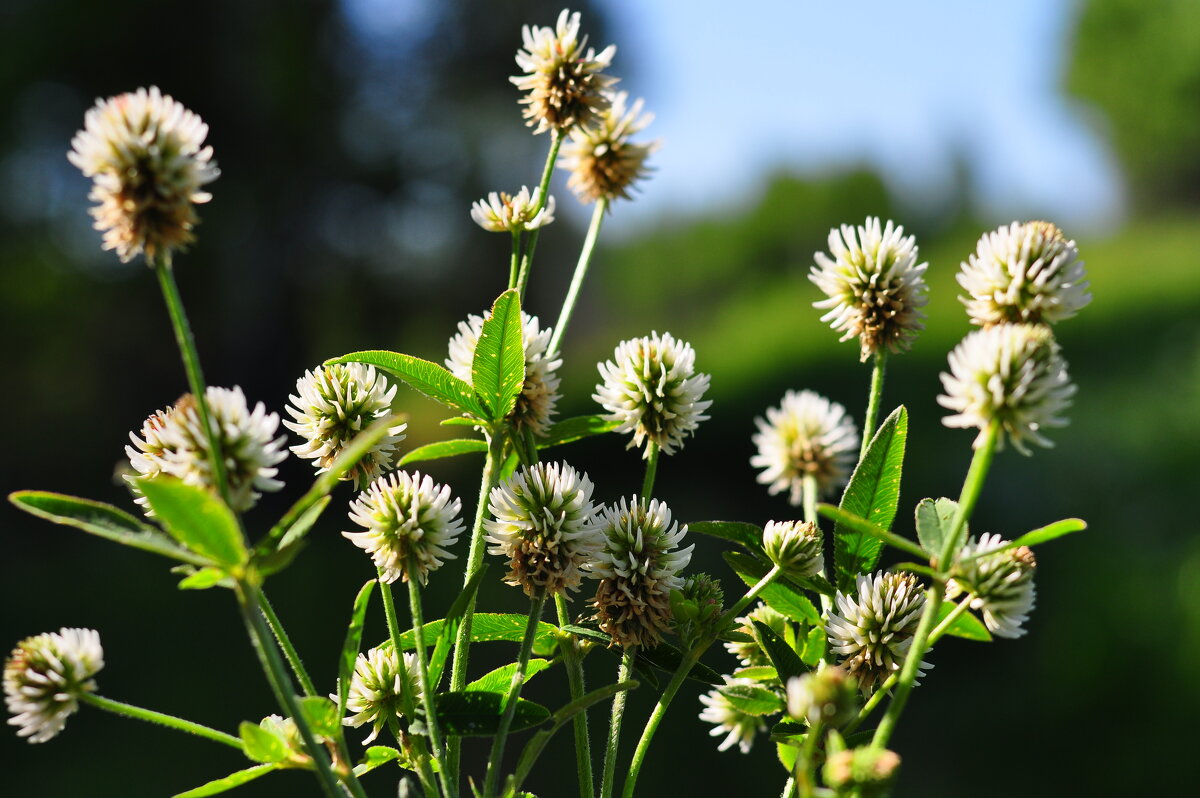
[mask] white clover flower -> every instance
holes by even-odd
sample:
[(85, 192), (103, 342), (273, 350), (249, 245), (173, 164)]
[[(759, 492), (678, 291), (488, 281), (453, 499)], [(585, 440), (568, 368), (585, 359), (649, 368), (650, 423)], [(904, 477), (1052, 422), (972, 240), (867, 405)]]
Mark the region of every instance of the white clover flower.
[[(857, 680), (863, 693), (867, 694), (893, 673), (899, 671), (907, 655), (925, 603), (925, 596), (913, 574), (877, 572), (873, 576), (858, 575), (855, 595), (838, 592), (826, 628), (830, 650), (842, 656), (840, 665)], [(922, 661), (918, 674), (930, 666)]]
[(515, 196), (502, 192), (490, 192), (486, 198), (472, 203), (471, 218), (483, 229), (492, 232), (504, 232), (517, 233), (541, 228), (553, 222), (556, 205), (553, 195), (548, 196), (543, 206), (541, 202), (541, 188), (535, 188), (531, 196), (528, 187), (524, 186)]
[[(301, 436), (306, 442), (290, 447), (298, 457), (313, 460), (318, 473), (324, 473), (354, 438), (372, 423), (388, 416), (397, 387), (391, 384), (370, 365), (349, 363), (324, 366), (306, 372), (296, 383), (297, 394), (289, 396), (291, 404), (285, 408), (294, 421), (283, 420), (284, 426)], [(365, 484), (394, 467), (397, 459), (396, 445), (405, 439), (406, 424), (402, 423), (390, 428), (387, 434), (341, 478)]]
[[(390, 720), (404, 718), (402, 694), (403, 681), (398, 659), (393, 647), (387, 646), (370, 649), (366, 654), (358, 654), (347, 696), (346, 708), (350, 715), (342, 720), (343, 725), (356, 728), (368, 723), (372, 724), (372, 732), (363, 740), (364, 745), (371, 743)], [(420, 709), (422, 695), (418, 678), (416, 656), (412, 651), (403, 654), (408, 691), (412, 697), (414, 707)]]
[(94, 630), (78, 628), (62, 628), (56, 633), (46, 633), (24, 639), (16, 645), (5, 662), (3, 678), (8, 724), (18, 727), (17, 734), (33, 743), (45, 742), (57, 735), (64, 727), (67, 717), (77, 711), (80, 693), (96, 691), (96, 684), (93, 678), (104, 666), (103, 652), (98, 633)]
[(522, 587), (527, 595), (532, 596), (540, 590), (552, 595), (577, 589), (581, 579), (581, 569), (589, 569), (604, 544), (604, 534), (600, 531), (591, 495), (593, 486), (589, 479), (564, 462), (554, 463), (541, 462), (521, 469), (491, 491), (488, 510), (495, 518), (485, 520), (488, 541), (493, 544), (488, 553), (509, 557), (509, 571), (505, 579), (506, 584)]
[[(763, 718), (743, 712), (736, 707), (721, 693), (719, 688), (715, 688), (700, 697), (700, 701), (706, 706), (699, 715), (700, 720), (716, 725), (709, 733), (713, 738), (725, 734), (725, 738), (718, 746), (718, 751), (725, 751), (736, 743), (743, 754), (750, 753), (756, 734), (767, 730)], [(734, 678), (726, 676), (726, 686), (741, 685), (758, 686), (752, 679)]]
[(1035, 604), (1036, 592), (1033, 578), (1036, 567), (1036, 559), (1032, 550), (1024, 546), (995, 551), (1010, 543), (997, 535), (984, 534), (977, 541), (972, 536), (964, 546), (952, 571), (953, 577), (947, 585), (947, 597), (953, 597), (964, 591), (969, 591), (971, 598), (970, 609), (982, 611), (984, 622), (989, 630), (1000, 637), (1015, 638), (1025, 635), (1023, 625)]
[[(377, 479), (350, 504), (349, 518), (367, 530), (359, 532), (344, 531), (342, 535), (370, 554), (375, 564), (382, 572), (380, 580), (389, 584), (399, 578), (406, 582), (415, 576), (424, 585), (427, 581), (429, 573), (439, 568), (445, 560), (456, 558), (447, 549), (455, 543), (465, 526), (458, 517), (462, 501), (451, 496), (450, 488), (436, 483), (427, 475), (423, 477), (419, 472), (394, 471)], [(409, 572), (415, 565), (416, 573)]]
[(201, 118), (153, 86), (100, 101), (85, 114), (85, 128), (75, 134), (68, 160), (94, 182), (89, 198), (99, 204), (91, 210), (97, 230), (104, 231), (104, 249), (114, 249), (123, 262), (144, 251), (148, 263), (155, 260), (170, 261), (171, 252), (194, 241), (193, 227), (199, 222), (193, 205), (206, 202), (212, 197), (201, 188), (219, 175), (210, 147), (203, 146), (208, 129)]
[(1015, 222), (983, 235), (978, 242), (977, 249), (962, 266), (957, 280), (969, 296), (960, 297), (972, 322), (984, 327), (1005, 322), (1053, 323), (1072, 317), (1092, 300), (1083, 262), (1079, 260), (1075, 241), (1067, 239), (1058, 227), (1048, 222), (1036, 221), (1027, 223)]
[(804, 477), (815, 476), (819, 496), (830, 495), (846, 483), (857, 460), (860, 442), (858, 431), (843, 406), (808, 390), (797, 392), (788, 390), (778, 408), (768, 408), (766, 420), (756, 417), (755, 422), (759, 430), (752, 438), (759, 451), (750, 461), (751, 465), (762, 470), (757, 479), (759, 483), (768, 485), (770, 495), (788, 491), (790, 504), (800, 506), (804, 499)]
[(821, 724), (827, 727), (839, 728), (854, 719), (858, 709), (856, 681), (840, 667), (832, 666), (817, 671), (789, 679), (786, 685), (786, 703), (788, 715), (794, 719), (804, 721), (811, 727)]
[[(547, 349), (553, 333), (552, 328), (540, 329), (538, 318), (522, 311), (522, 337), (525, 360), (525, 381), (509, 419), (518, 428), (529, 427), (535, 435), (544, 436), (551, 422), (559, 396), (558, 391), (560, 379), (556, 372), (563, 362), (560, 358), (553, 358)], [(484, 317), (473, 314), (458, 325), (459, 332), (449, 341), (449, 355), (445, 362), (449, 370), (457, 377), (472, 384), (472, 364), (484, 321)]]
[(813, 254), (817, 265), (811, 269), (810, 280), (822, 290), (828, 298), (814, 303), (814, 307), (829, 310), (821, 319), (843, 334), (841, 341), (859, 337), (863, 362), (885, 347), (892, 352), (907, 351), (923, 326), (921, 308), (926, 304), (925, 263), (917, 264), (918, 252), (914, 236), (905, 237), (903, 228), (889, 221), (882, 227), (878, 217), (868, 217), (863, 227), (843, 226), (831, 230), (828, 241), (832, 258), (821, 252)]
[(601, 580), (593, 602), (600, 627), (613, 638), (614, 643), (626, 648), (634, 646), (654, 647), (671, 627), (670, 593), (683, 587), (679, 572), (689, 563), (693, 547), (677, 548), (688, 530), (673, 523), (668, 505), (657, 500), (646, 501), (635, 496), (604, 508), (599, 526), (605, 538), (604, 548), (597, 554), (589, 575)]
[[(628, 448), (639, 446), (647, 439), (659, 446), (664, 454), (672, 455), (708, 416), (702, 414), (713, 402), (700, 399), (709, 386), (710, 375), (695, 373), (695, 352), (690, 344), (676, 339), (668, 333), (661, 335), (654, 332), (649, 336), (623, 341), (615, 348), (614, 359), (597, 365), (602, 380), (592, 398), (608, 411), (607, 419), (620, 422), (615, 432), (634, 434)], [(649, 457), (648, 446), (643, 456)]]
[(821, 531), (814, 523), (794, 521), (782, 522), (770, 521), (764, 529), (763, 546), (769, 559), (786, 573), (792, 576), (803, 577), (813, 576), (823, 569), (823, 536)]
[(519, 101), (526, 106), (523, 112), (529, 126), (535, 126), (535, 135), (549, 130), (566, 131), (575, 127), (591, 124), (596, 114), (608, 107), (609, 100), (602, 91), (616, 82), (616, 78), (601, 74), (609, 66), (617, 48), (612, 45), (597, 53), (592, 49), (586, 49), (587, 37), (579, 37), (580, 15), (564, 9), (559, 16), (555, 27), (522, 26), (522, 36), (524, 48), (517, 53), (515, 61), (524, 74), (510, 77), (510, 81), (526, 95)]
[(727, 651), (737, 657), (742, 664), (747, 667), (767, 665), (771, 664), (770, 658), (758, 644), (755, 630), (751, 621), (757, 621), (765, 625), (782, 638), (786, 638), (789, 619), (781, 613), (767, 605), (760, 602), (755, 609), (746, 615), (735, 619), (738, 624), (735, 631), (755, 639), (748, 642), (726, 641), (724, 645)]
[(1054, 444), (1042, 434), (1045, 429), (1064, 426), (1068, 423), (1060, 414), (1069, 406), (1076, 389), (1069, 379), (1066, 363), (1049, 327), (1042, 325), (1003, 323), (970, 333), (949, 355), (950, 372), (940, 374), (945, 393), (937, 398), (940, 405), (956, 412), (942, 420), (947, 427), (964, 428), (976, 427), (981, 430), (974, 442), (975, 448), (983, 444), (989, 424), (995, 419), (1003, 430), (997, 445), (1002, 448), (1006, 436), (1021, 453), (1030, 454), (1026, 440), (1048, 448)]
[[(284, 436), (276, 437), (280, 416), (268, 412), (260, 401), (251, 412), (240, 386), (231, 389), (209, 386), (205, 394), (213, 424), (219, 432), (219, 444), (225, 464), (231, 507), (237, 511), (248, 510), (255, 504), (263, 491), (276, 491), (283, 487), (283, 482), (273, 479), (279, 470), (274, 467), (285, 458)], [(185, 394), (174, 406), (156, 412), (145, 421), (141, 431), (142, 437), (130, 432), (132, 445), (124, 448), (137, 477), (154, 477), (163, 472), (191, 485), (215, 489), (209, 454), (208, 439), (201, 423), (197, 404), (192, 394)], [(139, 495), (136, 501), (144, 507), (148, 516), (153, 515), (145, 498)]]
[(575, 127), (570, 132), (570, 142), (563, 148), (564, 166), (571, 174), (567, 185), (583, 203), (592, 203), (602, 198), (611, 200), (616, 198), (631, 199), (629, 192), (636, 182), (645, 178), (651, 170), (646, 165), (647, 158), (660, 145), (657, 141), (640, 144), (629, 141), (630, 137), (640, 132), (653, 121), (653, 114), (642, 114), (643, 102), (640, 98), (628, 107), (628, 96), (624, 91), (611, 94), (611, 105), (599, 114), (597, 119), (592, 125)]

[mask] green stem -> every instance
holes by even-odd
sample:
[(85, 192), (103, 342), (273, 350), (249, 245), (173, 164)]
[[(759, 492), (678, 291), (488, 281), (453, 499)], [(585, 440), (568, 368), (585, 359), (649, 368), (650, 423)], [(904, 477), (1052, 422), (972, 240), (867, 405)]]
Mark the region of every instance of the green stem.
[[(403, 714), (412, 721), (417, 717), (415, 696), (413, 696), (402, 644), (400, 627), (391, 588), (391, 584), (383, 581), (383, 569), (379, 569), (379, 583), (389, 635), (396, 658), (401, 690), (401, 701)], [(420, 778), (427, 794), (433, 795), (437, 794), (433, 773), (425, 747), (423, 738), (418, 735), (413, 735), (412, 740), (418, 763)]]
[(299, 706), (285, 667), (270, 637), (270, 633), (264, 622), (262, 610), (257, 601), (257, 589), (243, 581), (239, 581), (235, 587), (242, 615), (254, 648), (281, 709), (286, 717), (293, 718), (308, 754), (314, 763), (318, 780), (328, 798), (340, 798), (341, 792), (326, 751), (318, 742)]
[(539, 588), (532, 597), (528, 620), (517, 663), (508, 691), (504, 698), (503, 711), (498, 730), (494, 738), (489, 758), (483, 793), (484, 798), (492, 798), (499, 795), (498, 789), (504, 751), (522, 687), (524, 683), (528, 664), (531, 657), (545, 600), (545, 591)]
[(220, 444), (220, 438), (214, 425), (206, 394), (206, 385), (194, 339), (170, 263), (159, 260), (155, 262), (154, 267), (168, 311), (183, 361), (190, 390), (195, 400), (200, 421), (205, 431), (208, 445), (208, 460), (218, 492), (224, 502), (231, 506), (227, 474)]
[[(818, 483), (815, 475), (808, 474), (803, 477), (803, 512), (805, 522), (810, 523), (820, 528), (820, 521), (817, 509), (818, 494), (819, 490)], [(819, 596), (823, 617), (827, 618), (832, 607), (832, 597), (823, 592)], [(822, 537), (822, 561), (820, 575), (829, 581), (829, 565), (826, 561), (825, 552), (824, 537)], [(826, 654), (828, 658), (832, 657), (832, 652), (827, 649)]]
[(572, 280), (565, 298), (547, 350), (552, 357), (558, 353), (565, 330), (569, 323), (590, 264), (591, 259), (608, 204), (608, 197), (602, 197), (597, 201), (581, 251)]
[[(496, 486), (503, 459), (503, 437), (498, 430), (493, 429), (489, 435), (489, 445), (482, 474), (479, 497), (472, 529), (472, 534), (464, 578), (464, 586), (468, 584), (482, 567), (485, 548), (484, 523), (491, 490)], [(475, 601), (474, 596), (469, 600), (455, 639), (450, 686), (450, 691), (462, 691), (466, 685), (468, 658)], [(461, 760), (461, 737), (450, 737), (447, 741), (446, 756), (443, 764), (450, 775), (451, 782), (457, 790)]]
[(955, 515), (936, 566), (939, 574), (927, 592), (926, 604), (899, 676), (895, 693), (873, 737), (872, 747), (885, 748), (897, 724), (914, 684), (920, 664), (930, 644), (930, 637), (945, 594), (945, 578), (953, 563), (953, 558), (961, 544), (958, 540), (964, 530), (980, 494), (994, 455), (1000, 433), (999, 423), (993, 420), (987, 428), (981, 445), (976, 449), (961, 492), (958, 510)]
[[(580, 798), (594, 798), (594, 781), (591, 762), (590, 742), (586, 708), (574, 716), (572, 720), (580, 794)], [(583, 668), (578, 643), (573, 635), (566, 635), (559, 644), (567, 674), (572, 702), (581, 699), (586, 691)], [(560, 627), (568, 625), (570, 621), (565, 598), (560, 592), (554, 596), (558, 620)]]
[(417, 564), (415, 555), (410, 555), (409, 564), (410, 577), (408, 581), (410, 609), (413, 625), (413, 631), (418, 673), (418, 678), (426, 719), (426, 723), (434, 757), (439, 761), (438, 777), (442, 787), (443, 794), (450, 798), (456, 798), (456, 792), (444, 767), (444, 751), (435, 709), (433, 689), (429, 682), (427, 653), (425, 645), (424, 624), (420, 592), (415, 576), (417, 572)]
[(264, 617), (273, 635), (278, 642), (292, 670), (300, 684), (305, 696), (314, 696), (318, 694), (312, 681), (303, 664), (301, 659), (274, 610), (260, 586), (257, 590), (257, 598)]
[(887, 355), (887, 350), (882, 348), (875, 351), (869, 393), (869, 399), (863, 427), (863, 432), (859, 460), (864, 457), (868, 446), (874, 435), (882, 396)]
[(796, 785), (794, 777), (789, 776), (788, 780), (785, 784), (784, 788), (781, 794), (781, 798), (793, 798), (796, 794)]
[(660, 448), (658, 444), (652, 440), (647, 442), (647, 452), (645, 473), (641, 495), (642, 499), (648, 504), (652, 496), (660, 454)]
[(519, 231), (512, 231), (512, 244), (510, 260), (510, 271), (508, 283), (508, 289), (514, 289), (517, 285), (520, 254), (520, 235)]
[[(716, 632), (706, 637), (691, 651), (686, 653), (656, 705), (644, 729), (633, 756), (622, 794), (623, 798), (632, 798), (639, 773), (652, 740), (672, 700), (693, 666), (716, 638)], [(714, 624), (714, 630), (723, 630), (768, 586), (780, 575), (781, 569), (776, 565), (737, 602)]]
[(794, 770), (796, 787), (800, 798), (814, 798), (816, 789), (813, 761), (821, 731), (821, 724), (817, 723), (808, 732), (801, 750), (798, 754)]
[[(565, 133), (557, 128), (552, 134), (551, 147), (543, 171), (540, 187), (540, 203), (530, 216), (536, 215), (547, 202), (550, 181), (561, 145), (565, 137)], [(533, 259), (539, 235), (540, 227), (529, 232), (526, 241), (525, 250), (521, 263), (516, 285), (520, 296), (523, 300), (526, 290)]]
[[(615, 775), (623, 717), (626, 703), (627, 692), (623, 691), (614, 696), (611, 708), (609, 733), (607, 738), (604, 768), (602, 779), (600, 798), (611, 798), (616, 788)], [(617, 681), (622, 682), (629, 679), (636, 654), (636, 646), (624, 650), (619, 668)]]
[(142, 708), (96, 695), (86, 691), (80, 691), (78, 698), (85, 703), (116, 714), (168, 727), (214, 741), (242, 751), (242, 744), (239, 738), (197, 723), (166, 714)]

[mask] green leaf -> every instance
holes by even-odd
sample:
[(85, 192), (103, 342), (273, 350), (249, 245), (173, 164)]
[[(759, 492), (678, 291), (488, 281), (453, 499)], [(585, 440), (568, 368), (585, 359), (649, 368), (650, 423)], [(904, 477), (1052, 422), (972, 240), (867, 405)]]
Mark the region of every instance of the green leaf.
[(325, 696), (306, 696), (298, 701), (301, 713), (308, 722), (313, 732), (327, 739), (336, 740), (340, 731), (340, 721), (339, 706)]
[(452, 439), (425, 445), (412, 450), (402, 457), (398, 465), (403, 466), (412, 463), (446, 458), (468, 453), (486, 452), (488, 447), (485, 441), (477, 439)]
[(442, 420), (439, 425), (446, 426), (461, 426), (474, 428), (479, 426), (479, 420), (464, 416), (454, 416)]
[(752, 666), (736, 669), (733, 674), (734, 678), (741, 678), (750, 679), (754, 681), (773, 682), (780, 682), (779, 675), (776, 669), (770, 666)]
[(172, 798), (204, 798), (222, 793), (242, 785), (278, 769), (278, 765), (272, 764), (261, 764), (231, 774), (223, 778), (212, 781), (191, 790), (177, 794)]
[[(441, 681), (444, 667), (456, 637), (461, 620), (467, 610), (473, 603), (477, 589), (489, 567), (488, 563), (483, 563), (477, 572), (466, 584), (455, 600), (436, 634), (436, 643), (428, 665), (428, 680), (435, 692)], [(430, 634), (426, 626), (426, 636)]]
[(198, 556), (177, 544), (171, 537), (118, 508), (104, 503), (51, 492), (37, 491), (17, 491), (9, 495), (10, 502), (23, 511), (56, 524), (74, 527), (111, 541), (196, 565), (206, 565), (209, 560)]
[(824, 658), (827, 642), (825, 631), (820, 627), (811, 628), (805, 637), (804, 648), (800, 658), (807, 666), (816, 667)]
[(566, 632), (600, 642), (607, 646), (611, 645), (612, 641), (611, 637), (598, 629), (594, 629), (577, 625), (572, 625), (568, 624), (561, 627), (562, 631)]
[(565, 419), (550, 426), (546, 431), (545, 436), (537, 440), (538, 449), (543, 449), (610, 432), (620, 425), (620, 420), (611, 420), (602, 415), (586, 415)]
[(504, 419), (512, 412), (525, 379), (525, 364), (520, 299), (517, 290), (509, 289), (499, 296), (484, 321), (472, 362), (472, 384), (484, 406), (490, 413), (490, 418), (497, 421)]
[(804, 735), (791, 738), (791, 742), (777, 742), (776, 749), (778, 759), (784, 768), (790, 775), (794, 770), (796, 760), (799, 754), (799, 746), (803, 743)]
[(757, 554), (762, 553), (763, 529), (756, 525), (748, 523), (723, 521), (706, 521), (686, 524), (689, 531), (719, 538), (736, 543)]
[(788, 679), (806, 674), (809, 670), (794, 650), (768, 626), (758, 621), (752, 621), (760, 645), (771, 661), (779, 677), (780, 682), (786, 686)]
[(1023, 546), (1032, 547), (1052, 540), (1062, 536), (1087, 529), (1086, 521), (1076, 518), (1062, 520), (1032, 531), (1020, 536), (1004, 549)]
[(915, 511), (915, 521), (918, 540), (927, 553), (937, 555), (942, 551), (945, 537), (950, 531), (954, 516), (958, 508), (957, 502), (947, 498), (932, 499), (926, 498), (919, 502)]
[(789, 717), (785, 717), (775, 724), (770, 730), (769, 734), (772, 741), (777, 742), (783, 742), (798, 737), (803, 737), (807, 732), (809, 727), (804, 723), (794, 720)]
[(834, 520), (839, 527), (870, 538), (882, 545), (887, 544), (907, 553), (922, 558), (931, 556), (916, 543), (908, 539), (884, 529), (862, 518), (837, 507), (826, 504), (819, 504), (817, 508), (821, 514)]
[[(208, 589), (219, 586), (231, 588), (235, 585), (225, 571), (219, 568), (211, 567), (205, 567), (193, 571), (178, 583), (178, 589), (192, 589), (199, 590)], [(179, 566), (183, 569), (188, 566)]]
[(338, 675), (338, 717), (344, 717), (346, 704), (357, 657), (360, 650), (364, 623), (370, 597), (376, 584), (376, 579), (366, 581), (356, 596), (346, 636), (339, 660)]
[[(465, 736), (493, 735), (498, 731), (501, 718), (504, 694), (499, 692), (466, 691), (460, 692), (445, 692), (436, 695), (435, 709), (441, 729), (445, 734)], [(550, 719), (551, 714), (545, 707), (525, 699), (518, 699), (510, 731), (514, 732), (533, 727)]]
[(354, 767), (355, 776), (360, 776), (391, 761), (402, 759), (401, 751), (388, 746), (376, 745), (367, 748), (360, 763)]
[[(821, 623), (819, 612), (810, 600), (784, 581), (776, 580), (766, 587), (759, 595), (760, 600), (796, 622), (808, 625), (817, 625)], [(726, 552), (722, 554), (728, 564), (745, 584), (752, 587), (760, 581), (770, 569), (754, 558), (738, 552)]]
[(248, 556), (238, 522), (232, 511), (216, 496), (204, 488), (186, 484), (174, 477), (160, 475), (153, 478), (142, 478), (135, 480), (137, 487), (144, 494), (157, 517), (176, 540), (191, 550), (227, 567), (235, 567), (245, 563)]
[(740, 712), (756, 716), (761, 716), (774, 714), (783, 710), (783, 701), (773, 690), (755, 685), (734, 684), (721, 687), (718, 691)]
[(301, 513), (285, 532), (273, 552), (268, 545), (256, 549), (258, 571), (265, 576), (279, 572), (288, 567), (305, 545), (305, 538), (329, 504), (332, 497), (326, 494)]
[(326, 361), (325, 365), (337, 363), (357, 362), (372, 365), (403, 381), (411, 387), (426, 396), (447, 406), (481, 418), (487, 415), (472, 387), (440, 365), (408, 355), (380, 350), (355, 352)]
[[(676, 671), (683, 659), (683, 652), (669, 643), (661, 642), (656, 646), (652, 648), (638, 648), (636, 660), (672, 674)], [(724, 677), (711, 668), (701, 662), (695, 662), (686, 678), (709, 685), (718, 686), (725, 683)]]
[[(887, 531), (896, 515), (908, 424), (907, 411), (902, 404), (881, 425), (851, 477), (840, 504), (841, 510), (866, 520)], [(844, 590), (851, 586), (856, 575), (872, 571), (879, 560), (882, 545), (879, 540), (839, 522), (835, 527), (835, 562), (838, 574), (837, 582)]]
[[(944, 634), (980, 642), (987, 642), (993, 639), (986, 627), (979, 619), (968, 611), (963, 611), (950, 625)], [(939, 608), (936, 624), (940, 624), (955, 608), (955, 604), (951, 602), (945, 602)]]
[[(471, 642), (484, 642), (503, 641), (520, 643), (523, 639), (527, 616), (518, 614), (474, 613), (472, 623)], [(546, 622), (540, 620), (535, 640), (535, 652), (552, 651), (557, 643), (558, 628)], [(434, 645), (436, 636), (441, 634), (444, 624), (442, 619), (427, 622), (424, 626), (426, 646)], [(403, 650), (413, 650), (415, 646), (413, 630), (409, 629), (400, 635), (400, 643)]]
[(252, 760), (262, 763), (278, 763), (288, 757), (288, 749), (286, 741), (269, 730), (248, 721), (243, 721), (239, 726), (239, 735), (245, 755)]
[[(509, 688), (518, 663), (512, 663), (493, 670), (467, 685), (465, 691), (505, 692)], [(531, 658), (527, 666), (525, 676), (526, 680), (552, 665), (549, 660), (538, 658)]]

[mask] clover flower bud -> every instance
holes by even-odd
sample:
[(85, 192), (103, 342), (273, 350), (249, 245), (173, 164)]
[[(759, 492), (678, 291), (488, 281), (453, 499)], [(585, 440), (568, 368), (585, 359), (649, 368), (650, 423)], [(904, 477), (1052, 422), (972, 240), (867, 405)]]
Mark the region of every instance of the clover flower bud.
[(900, 757), (891, 750), (868, 747), (840, 751), (827, 759), (822, 772), (826, 784), (836, 790), (838, 796), (856, 795), (862, 798), (884, 798), (900, 764)]
[(794, 521), (782, 522), (771, 521), (765, 526), (763, 540), (764, 549), (769, 559), (789, 575), (799, 577), (808, 577), (819, 573), (823, 566), (823, 536), (820, 529), (814, 523)]
[(93, 678), (104, 666), (103, 652), (98, 633), (94, 630), (78, 628), (62, 628), (56, 633), (45, 633), (27, 638), (19, 642), (5, 661), (3, 680), (6, 708), (10, 716), (8, 724), (18, 727), (17, 734), (33, 743), (45, 742), (57, 735), (65, 726), (66, 719), (78, 709), (79, 695), (96, 690)]
[(831, 666), (818, 671), (789, 679), (786, 686), (787, 712), (794, 719), (804, 721), (811, 727), (821, 725), (825, 727), (840, 728), (854, 719), (858, 711), (857, 684), (841, 667)]
[(670, 602), (676, 633), (684, 643), (686, 648), (690, 648), (705, 635), (721, 631), (714, 627), (723, 612), (724, 593), (717, 581), (707, 574), (701, 573), (688, 576), (681, 589), (674, 591), (670, 594)]
[(502, 192), (490, 192), (486, 198), (472, 203), (471, 218), (483, 229), (490, 232), (503, 232), (518, 233), (541, 228), (554, 221), (555, 201), (554, 196), (548, 196), (544, 205), (541, 202), (541, 188), (535, 188), (531, 196), (528, 187), (523, 186), (515, 196)]

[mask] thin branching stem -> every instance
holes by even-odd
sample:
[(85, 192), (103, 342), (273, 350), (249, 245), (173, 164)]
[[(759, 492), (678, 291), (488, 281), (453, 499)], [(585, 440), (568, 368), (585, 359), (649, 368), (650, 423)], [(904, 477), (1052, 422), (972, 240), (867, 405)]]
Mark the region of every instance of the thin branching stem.
[[(536, 215), (546, 204), (548, 200), (549, 185), (557, 159), (558, 153), (566, 134), (560, 129), (555, 129), (552, 135), (551, 146), (544, 167), (540, 187), (539, 204), (531, 211), (530, 218)], [(521, 298), (524, 299), (539, 235), (540, 228), (530, 231), (527, 235), (516, 285)]]
[(435, 708), (433, 688), (429, 681), (427, 652), (425, 647), (424, 622), (419, 586), (415, 577), (418, 567), (415, 555), (410, 554), (408, 588), (417, 666), (418, 679), (425, 715), (425, 724), (428, 732), (433, 754), (439, 763), (438, 776), (444, 795), (448, 798), (456, 798), (457, 792), (444, 766), (444, 750)]
[[(594, 798), (594, 780), (591, 762), (590, 737), (587, 722), (587, 710), (585, 709), (573, 716), (572, 723), (580, 794), (580, 798)], [(559, 646), (567, 674), (570, 693), (573, 702), (582, 698), (586, 692), (586, 688), (581, 653), (575, 636), (563, 632), (559, 642)], [(558, 592), (554, 597), (557, 616), (560, 628), (571, 624), (565, 596)]]
[(553, 358), (560, 350), (561, 342), (574, 311), (584, 281), (586, 277), (608, 204), (608, 197), (602, 197), (596, 203), (593, 214), (568, 291), (566, 295), (547, 350)]
[(859, 458), (860, 462), (865, 455), (870, 442), (874, 435), (882, 398), (887, 356), (887, 350), (881, 348), (875, 352), (874, 356), (867, 409), (862, 430), (862, 439)]
[(102, 697), (86, 691), (80, 691), (78, 696), (81, 701), (112, 713), (156, 724), (194, 735), (241, 750), (242, 744), (239, 738), (206, 726), (174, 716)]
[[(616, 788), (615, 777), (621, 731), (626, 703), (627, 693), (623, 691), (614, 696), (611, 708), (609, 731), (606, 744), (604, 767), (602, 779), (600, 798), (612, 798)], [(634, 660), (636, 656), (636, 645), (623, 650), (618, 672), (617, 683), (627, 681), (630, 677)]]
[(647, 442), (647, 447), (646, 466), (641, 495), (642, 499), (648, 504), (652, 496), (660, 455), (660, 446), (652, 440)]
[(285, 656), (303, 691), (305, 696), (313, 696), (318, 695), (315, 686), (290, 638), (262, 589), (257, 587), (259, 605), (266, 621), (273, 635), (278, 642)]

